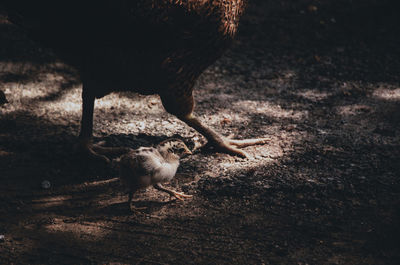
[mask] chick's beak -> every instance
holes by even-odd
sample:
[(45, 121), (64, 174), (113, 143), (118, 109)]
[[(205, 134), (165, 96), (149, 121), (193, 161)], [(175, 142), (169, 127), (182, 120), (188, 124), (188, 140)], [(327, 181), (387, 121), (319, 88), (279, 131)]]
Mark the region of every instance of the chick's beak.
[(184, 156), (192, 155), (192, 152), (187, 148), (186, 148), (183, 153), (183, 157)]

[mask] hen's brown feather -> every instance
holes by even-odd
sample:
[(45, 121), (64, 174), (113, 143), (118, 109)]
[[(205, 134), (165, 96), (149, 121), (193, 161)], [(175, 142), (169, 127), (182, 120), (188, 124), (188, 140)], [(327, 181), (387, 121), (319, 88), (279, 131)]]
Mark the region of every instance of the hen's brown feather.
[(206, 68), (222, 55), (231, 42), (237, 31), (240, 16), (245, 8), (247, 0), (125, 0), (88, 2), (75, 0), (67, 1), (49, 1), (6, 0), (23, 13), (38, 23), (39, 27), (31, 27), (34, 36), (55, 49), (58, 54), (77, 67), (81, 75), (83, 83), (83, 102), (80, 141), (81, 149), (90, 157), (109, 162), (109, 159), (93, 150), (90, 139), (92, 135), (94, 103), (95, 99), (114, 91), (123, 90), (135, 91), (144, 94), (159, 94), (164, 107), (169, 113), (173, 114), (205, 136), (209, 142), (219, 151), (246, 157), (246, 153), (235, 147), (266, 143), (266, 139), (253, 139), (245, 144), (241, 142), (226, 140), (217, 133), (203, 124), (192, 112), (194, 107), (193, 90), (195, 81)]
[(53, 48), (62, 58), (79, 68), (83, 81), (92, 85), (84, 87), (97, 97), (101, 97), (115, 90), (130, 90), (145, 94), (163, 94), (168, 97), (183, 97), (181, 104), (189, 104), (193, 102), (185, 102), (191, 94), (194, 82), (200, 74), (226, 50), (237, 30), (239, 19), (246, 5), (246, 0), (136, 0), (100, 1), (87, 3), (83, 1), (38, 1), (12, 0), (12, 6), (25, 17), (32, 37)]

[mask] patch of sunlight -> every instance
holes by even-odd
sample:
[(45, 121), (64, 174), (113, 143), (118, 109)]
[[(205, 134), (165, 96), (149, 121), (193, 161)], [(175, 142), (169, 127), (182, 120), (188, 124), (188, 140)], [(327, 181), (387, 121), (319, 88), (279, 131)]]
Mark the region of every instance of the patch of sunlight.
[(364, 113), (369, 113), (373, 111), (373, 108), (367, 105), (361, 104), (353, 104), (351, 105), (341, 106), (337, 108), (337, 112), (339, 115), (346, 116), (351, 116), (358, 115)]
[(134, 112), (140, 110), (144, 110), (150, 114), (158, 113), (162, 113), (164, 110), (158, 97), (158, 96), (154, 95), (146, 96), (138, 95), (136, 99), (122, 95), (118, 93), (112, 93), (104, 97), (96, 100), (95, 108), (99, 110), (106, 110), (111, 109), (122, 110), (128, 112)]
[(234, 114), (233, 111), (235, 109), (231, 108), (233, 109), (226, 109), (220, 110), (214, 114), (207, 114), (205, 115), (200, 119), (208, 125), (214, 124), (219, 126), (232, 123), (237, 124), (241, 124), (250, 122), (250, 118), (245, 115), (246, 114), (235, 112)]
[(53, 111), (56, 111), (62, 113), (68, 112), (70, 114), (80, 114), (81, 112), (81, 103), (64, 101), (59, 101), (61, 102), (53, 103), (49, 104), (45, 106), (47, 108)]
[[(35, 84), (33, 83), (29, 83), (23, 86), (27, 87), (27, 89), (22, 89), (20, 96), (20, 100), (32, 99), (41, 97), (45, 97), (48, 93), (48, 92), (44, 90), (32, 89), (32, 84)], [(17, 84), (16, 84), (17, 86), (19, 85)]]
[(99, 222), (93, 223), (87, 222), (83, 222), (75, 223), (77, 222), (69, 223), (59, 218), (54, 218), (53, 223), (46, 226), (46, 230), (50, 233), (67, 233), (71, 234), (75, 237), (80, 240), (82, 239), (82, 235), (87, 236), (94, 237), (98, 240), (103, 238), (111, 233), (111, 228), (108, 228), (106, 222)]
[(146, 122), (142, 121), (138, 121), (136, 122), (131, 122), (125, 125), (125, 129), (131, 132), (139, 132), (146, 129)]
[(232, 101), (236, 98), (234, 97), (236, 96), (224, 93), (220, 93), (220, 94), (211, 95), (210, 97), (213, 97), (217, 99), (218, 101), (223, 102), (225, 101), (226, 102)]
[(22, 84), (17, 82), (11, 82), (4, 86), (4, 91), (7, 96), (8, 99), (12, 101), (22, 102), (26, 102), (33, 99), (40, 98), (47, 96), (51, 91), (45, 89), (44, 87), (40, 88), (39, 87), (37, 82), (30, 82)]
[(54, 196), (52, 197), (42, 198), (40, 199), (32, 200), (33, 206), (32, 204), (32, 208), (36, 209), (40, 209), (57, 206), (63, 205), (65, 202), (66, 201), (72, 199), (72, 196)]
[(35, 102), (31, 105), (35, 106), (35, 112), (40, 116), (45, 110), (49, 113), (66, 113), (71, 114), (80, 115), (82, 105), (80, 93), (81, 93), (81, 88), (75, 88), (71, 89), (59, 98), (54, 100)]
[[(282, 129), (267, 137), (271, 140), (266, 143), (267, 144), (248, 147), (241, 149), (248, 154), (248, 159), (243, 159), (238, 157), (221, 154), (216, 154), (215, 156), (205, 157), (201, 157), (203, 163), (208, 165), (203, 174), (212, 177), (219, 177), (221, 174), (221, 169), (224, 174), (231, 175), (232, 172), (245, 172), (255, 168), (262, 168), (267, 165), (273, 163), (294, 151), (294, 143), (301, 141), (301, 139), (307, 136), (301, 133), (292, 131), (291, 133)], [(283, 139), (286, 145), (282, 146), (282, 141)], [(214, 163), (216, 159), (218, 163)]]
[(400, 99), (400, 88), (394, 89), (388, 89), (380, 88), (376, 90), (375, 90), (373, 94), (373, 96), (374, 96), (381, 99), (392, 101), (399, 101)]
[(253, 114), (262, 114), (277, 118), (287, 118), (295, 120), (302, 120), (308, 116), (308, 111), (297, 111), (289, 109), (284, 109), (279, 105), (273, 104), (269, 102), (261, 101), (242, 100), (237, 102), (232, 105), (232, 109), (239, 110)]
[[(5, 94), (15, 95), (15, 99), (22, 102), (28, 102), (38, 100), (51, 96), (53, 94), (60, 94), (64, 92), (62, 87), (66, 80), (64, 77), (58, 74), (48, 73), (43, 74), (39, 74), (37, 78), (29, 82), (24, 83), (16, 82), (9, 82), (5, 87)], [(43, 81), (37, 81), (39, 80), (45, 80)]]
[(317, 91), (309, 89), (310, 90), (306, 90), (298, 92), (295, 94), (309, 100), (316, 102), (326, 99), (330, 96), (332, 95), (332, 93), (322, 92)]

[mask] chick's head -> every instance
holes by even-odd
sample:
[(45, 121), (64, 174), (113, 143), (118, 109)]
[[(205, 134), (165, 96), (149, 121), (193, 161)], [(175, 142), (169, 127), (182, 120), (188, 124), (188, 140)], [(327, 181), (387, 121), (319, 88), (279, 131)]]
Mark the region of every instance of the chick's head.
[(160, 143), (157, 147), (160, 153), (172, 153), (182, 158), (182, 157), (192, 154), (190, 150), (186, 145), (181, 139), (174, 138), (170, 138)]

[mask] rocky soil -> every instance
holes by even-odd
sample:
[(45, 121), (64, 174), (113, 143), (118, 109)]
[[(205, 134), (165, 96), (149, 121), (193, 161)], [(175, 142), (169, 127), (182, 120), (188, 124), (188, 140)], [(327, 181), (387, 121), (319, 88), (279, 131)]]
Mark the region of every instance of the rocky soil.
[[(243, 21), (235, 45), (219, 60), (205, 71), (196, 84), (196, 112), (202, 120), (223, 134), (239, 138), (270, 137), (268, 145), (245, 148), (251, 158), (245, 159), (198, 150), (194, 155), (182, 160), (176, 179), (168, 185), (193, 195), (192, 200), (173, 201), (151, 188), (136, 194), (133, 202), (148, 209), (135, 213), (129, 212), (126, 205), (127, 197), (112, 169), (89, 162), (77, 155), (75, 148), (79, 126), (81, 106), (81, 84), (75, 71), (56, 57), (53, 52), (30, 40), (23, 30), (7, 21), (4, 9), (0, 13), (0, 88), (9, 102), (0, 106), (0, 264), (7, 264), (283, 264), (400, 264), (400, 258), (400, 140), (400, 34), (397, 2), (385, 0), (303, 0), (299, 1), (253, 0)], [(164, 111), (158, 97), (124, 93), (108, 95), (96, 102), (95, 119), (95, 142), (103, 142), (107, 145), (135, 147), (154, 144), (176, 134), (183, 136), (193, 147), (202, 142), (201, 136), (174, 117)]]

